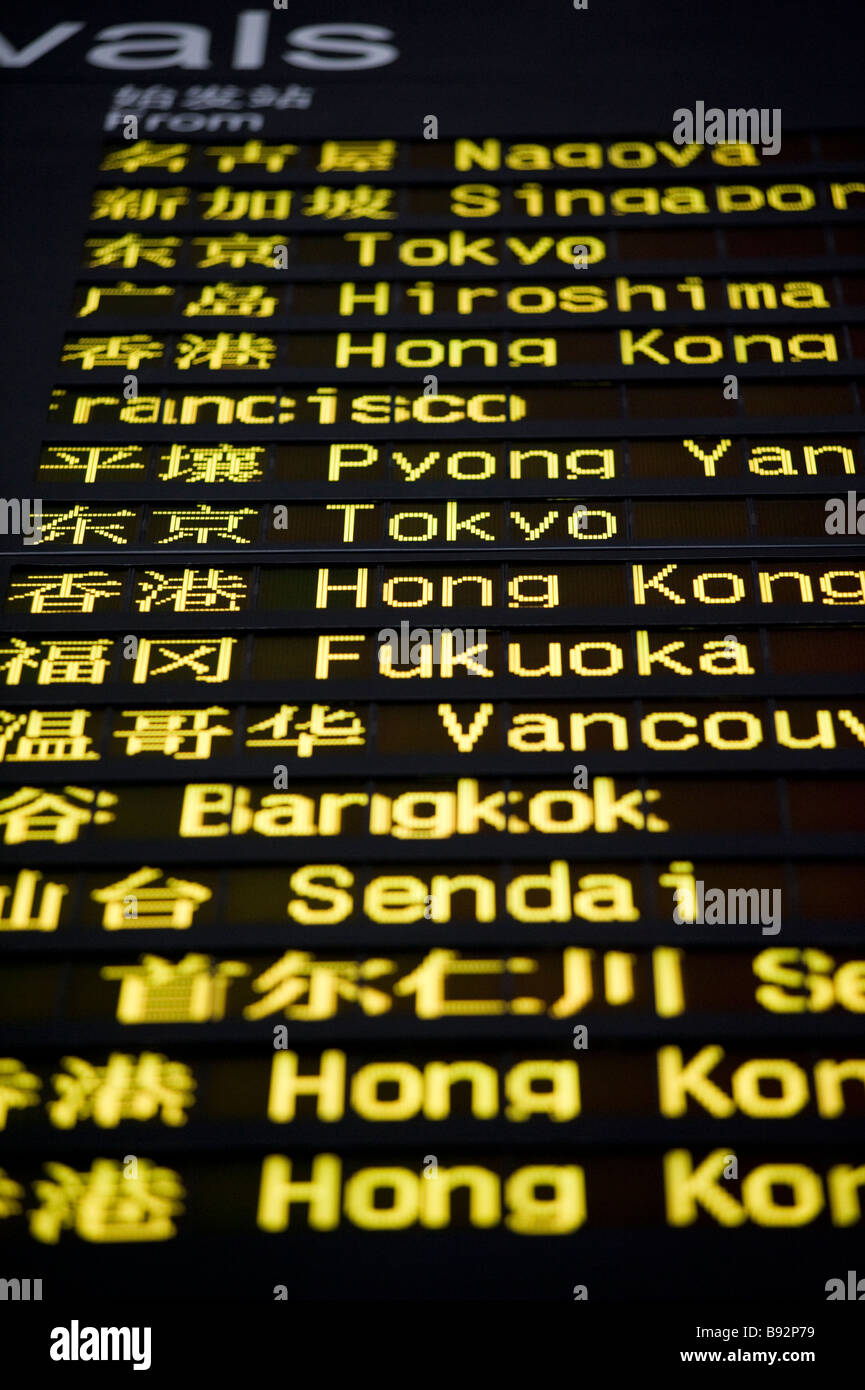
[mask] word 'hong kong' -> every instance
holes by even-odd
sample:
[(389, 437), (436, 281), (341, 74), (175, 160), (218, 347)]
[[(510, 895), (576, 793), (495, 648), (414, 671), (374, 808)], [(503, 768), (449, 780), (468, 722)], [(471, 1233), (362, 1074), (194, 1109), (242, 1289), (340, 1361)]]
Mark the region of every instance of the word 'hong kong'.
[(409, 628), (409, 622), (404, 620), (400, 624), (399, 632), (392, 628), (384, 629), (378, 633), (379, 666), (382, 674), (392, 675), (394, 665), (413, 668), (410, 674), (430, 675), (434, 666), (450, 667), (455, 657), (460, 657), (469, 674), (493, 675), (483, 660), (487, 649), (487, 635), (485, 630), (435, 628), (430, 631), (424, 628)]
[[(597, 1221), (597, 1205), (588, 1206), (587, 1189), (593, 1185), (594, 1167), (548, 1163), (527, 1165), (506, 1175), (478, 1165), (438, 1166), (433, 1181), (407, 1167), (377, 1167), (345, 1172), (343, 1162), (337, 1154), (320, 1153), (302, 1161), (285, 1154), (267, 1154), (262, 1163), (257, 1216), (258, 1229), (275, 1233), (306, 1225), (313, 1230), (334, 1230), (342, 1223), (379, 1231), (450, 1226), (452, 1191), (465, 1189), (467, 1225), (480, 1229), (503, 1225), (517, 1235), (565, 1235)], [(861, 1194), (865, 1168), (847, 1163), (835, 1164), (824, 1171), (800, 1162), (770, 1162), (752, 1166), (732, 1183), (727, 1175), (734, 1160), (737, 1175), (740, 1162), (735, 1152), (720, 1147), (701, 1158), (685, 1148), (663, 1153), (657, 1201), (659, 1218), (671, 1227), (688, 1227), (707, 1220), (729, 1230), (750, 1224), (767, 1228), (804, 1227), (817, 1221), (846, 1228), (862, 1221)]]
[[(678, 925), (690, 924), (707, 925), (762, 925), (762, 935), (775, 935), (781, 931), (781, 889), (707, 888), (703, 879), (683, 883), (674, 893), (675, 907), (672, 920)], [(686, 866), (672, 865), (674, 869)]]
[[(416, 371), (445, 366), (452, 368), (549, 368), (567, 364), (590, 342), (591, 334), (564, 333), (556, 337), (516, 338), (507, 343), (491, 337), (400, 338), (383, 331), (361, 334), (345, 331), (330, 336), (332, 351), (329, 363), (339, 370), (358, 365), (379, 370), (393, 367)], [(839, 361), (839, 343), (834, 333), (795, 332), (784, 337), (776, 333), (732, 334), (732, 349), (726, 337), (710, 334), (681, 334), (675, 337), (658, 327), (643, 331), (623, 329), (618, 332), (618, 360), (605, 342), (595, 337), (600, 361), (616, 361), (629, 366), (648, 361), (669, 367), (674, 359), (685, 366), (708, 366), (723, 360), (739, 363), (774, 362)], [(88, 341), (84, 348), (69, 343), (63, 361), (76, 352), (92, 352)], [(188, 366), (182, 350), (174, 365)]]

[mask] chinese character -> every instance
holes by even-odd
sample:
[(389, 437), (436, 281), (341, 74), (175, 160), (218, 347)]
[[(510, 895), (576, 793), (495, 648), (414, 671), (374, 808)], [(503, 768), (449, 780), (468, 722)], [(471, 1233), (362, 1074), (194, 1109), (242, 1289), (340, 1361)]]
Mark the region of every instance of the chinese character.
[(249, 90), (249, 103), (250, 107), (273, 106), (278, 109), (297, 108), (305, 109), (309, 108), (315, 89), (294, 84), (290, 84), (281, 92), (273, 86), (267, 85), (257, 86)]
[(289, 725), (294, 722), (299, 706), (282, 705), (277, 713), (271, 718), (249, 726), (247, 734), (270, 731), (270, 739), (246, 739), (246, 747), (296, 747), (298, 757), (310, 757), (316, 748), (333, 747), (363, 746), (365, 729), (355, 711), (332, 708), (328, 705), (312, 704), (308, 721), (294, 725), (295, 737), (288, 737)]
[[(396, 968), (394, 962), (383, 958), (374, 958), (361, 962), (349, 961), (317, 960), (308, 952), (290, 951), (254, 980), (251, 987), (259, 993), (269, 992), (262, 999), (244, 1009), (244, 1017), (255, 1020), (283, 1011), (287, 1017), (309, 1021), (330, 1018), (336, 1015), (340, 999), (358, 1003), (366, 1015), (377, 1016), (390, 1010), (392, 1000), (382, 991), (355, 981), (380, 977)], [(295, 1003), (308, 992), (307, 1003)]]
[[(18, 872), (13, 888), (0, 885), (0, 932), (24, 930), (53, 931), (58, 928), (63, 899), (70, 889), (64, 884), (47, 882), (43, 885), (38, 913), (34, 916), (37, 888), (42, 876), (38, 871), (23, 869)], [(11, 890), (12, 896), (8, 916), (6, 914), (6, 903)]]
[(496, 998), (446, 1000), (447, 981), (450, 976), (483, 975), (500, 976), (506, 972), (511, 962), (500, 959), (461, 959), (458, 951), (434, 948), (413, 971), (395, 984), (393, 993), (403, 996), (416, 995), (416, 1015), (420, 1018), (434, 1018), (453, 1016), (503, 1014), (507, 1009), (507, 1004), (500, 996)]
[(37, 683), (41, 685), (68, 683), (102, 684), (108, 667), (104, 655), (111, 647), (111, 639), (80, 639), (68, 641), (53, 641), (40, 644), (43, 649), (47, 647), (47, 654), (40, 663)]
[(202, 214), (205, 220), (285, 220), (290, 216), (292, 192), (284, 189), (266, 190), (246, 190), (220, 184), (211, 192), (205, 192), (200, 195), (200, 201), (208, 209)]
[(593, 989), (591, 970), (591, 953), (582, 948), (566, 947), (562, 954), (563, 978), (563, 995), (552, 1004), (548, 1011), (550, 1015), (557, 1018), (566, 1017), (581, 1011), (592, 997)]
[(38, 669), (39, 646), (30, 646), (24, 639), (11, 637), (7, 646), (0, 647), (0, 658), (9, 658), (0, 662), (0, 671), (7, 672), (6, 685), (19, 685), (25, 668), (32, 669)]
[(162, 356), (165, 345), (148, 334), (131, 334), (102, 337), (85, 337), (72, 340), (64, 346), (60, 361), (68, 363), (80, 360), (81, 370), (91, 370), (95, 368), (120, 367), (137, 368), (143, 360), (159, 360)]
[(303, 215), (307, 217), (318, 217), (347, 220), (365, 218), (381, 220), (396, 217), (396, 212), (387, 210), (392, 196), (393, 190), (363, 185), (358, 185), (352, 188), (337, 189), (321, 186), (314, 188), (311, 194), (306, 194)]
[(234, 369), (249, 367), (265, 369), (271, 365), (276, 352), (276, 342), (271, 338), (246, 332), (235, 334), (222, 332), (211, 338), (206, 338), (196, 334), (186, 334), (178, 343), (174, 364), (181, 369), (207, 365), (211, 370)]
[(186, 316), (243, 316), (261, 318), (272, 316), (278, 303), (276, 296), (265, 294), (265, 286), (236, 284), (219, 282), (214, 284), (202, 286), (198, 299), (190, 302), (183, 311)]
[(252, 237), (241, 232), (230, 236), (193, 238), (193, 244), (207, 248), (197, 263), (199, 268), (207, 268), (226, 264), (236, 268), (251, 264), (274, 268), (275, 247), (285, 244), (285, 238), (279, 234), (259, 237)]
[[(207, 727), (210, 716), (225, 716), (230, 712), (220, 706), (197, 710), (175, 710), (153, 709), (135, 711), (123, 710), (121, 716), (135, 720), (134, 730), (116, 730), (113, 736), (127, 740), (126, 756), (133, 756), (139, 753), (161, 753), (181, 760), (206, 758), (211, 755), (213, 738), (221, 735), (228, 736), (233, 732), (230, 726)], [(181, 752), (187, 742), (192, 744), (191, 748)]]
[(122, 593), (122, 580), (111, 578), (106, 572), (92, 571), (47, 575), (31, 574), (22, 579), (14, 579), (9, 585), (9, 603), (31, 599), (30, 613), (92, 613), (98, 599), (115, 599)]
[(117, 545), (125, 545), (134, 538), (134, 528), (126, 523), (136, 521), (137, 515), (135, 511), (122, 508), (100, 511), (86, 503), (77, 503), (64, 512), (49, 512), (45, 521), (42, 539), (44, 543), (56, 543), (67, 539), (72, 546), (82, 546), (90, 534)]
[(196, 508), (182, 509), (154, 509), (154, 518), (167, 517), (169, 521), (168, 534), (158, 538), (158, 544), (187, 543), (206, 546), (212, 539), (238, 544), (247, 544), (251, 541), (237, 530), (245, 518), (257, 518), (259, 514), (256, 508), (240, 507), (234, 509), (214, 508), (208, 503), (201, 503)]
[(25, 1066), (16, 1059), (0, 1057), (0, 1130), (5, 1129), (9, 1112), (14, 1109), (23, 1109), (39, 1105), (38, 1091), (42, 1088), (40, 1078), (27, 1070)]
[(112, 99), (114, 110), (130, 109), (143, 110), (153, 109), (166, 110), (173, 106), (177, 90), (163, 85), (153, 85), (142, 89), (128, 83), (116, 90)]
[(157, 476), (162, 480), (181, 478), (190, 483), (249, 482), (265, 476), (261, 464), (266, 452), (264, 446), (226, 444), (204, 445), (184, 445), (176, 444), (170, 446), (167, 452), (160, 455), (160, 461), (168, 464), (168, 468)]
[(148, 188), (130, 189), (123, 187), (95, 189), (91, 215), (92, 221), (107, 218), (114, 220), (147, 220), (158, 214), (161, 220), (173, 220), (178, 208), (183, 206), (189, 201), (189, 189), (181, 187), (171, 188)]
[(195, 1082), (191, 1068), (157, 1053), (145, 1052), (139, 1056), (111, 1053), (105, 1066), (95, 1066), (75, 1056), (64, 1057), (61, 1062), (67, 1073), (54, 1074), (52, 1081), (59, 1099), (48, 1105), (47, 1110), (52, 1124), (59, 1129), (73, 1129), (80, 1120), (92, 1120), (99, 1128), (114, 1128), (124, 1119), (147, 1121), (157, 1118), (165, 1125), (178, 1128), (187, 1122), (185, 1109), (194, 1103)]
[[(169, 877), (160, 888), (153, 885), (164, 875), (162, 870), (146, 867), (102, 889), (93, 890), (90, 896), (94, 901), (105, 904), (102, 925), (107, 930), (163, 928), (181, 930), (188, 928), (198, 907), (212, 898), (211, 890), (200, 884)], [(134, 902), (134, 915), (126, 915), (130, 897)]]
[(5, 1170), (0, 1167), (0, 1217), (9, 1217), (20, 1213), (22, 1209), (22, 1200), (25, 1194), (23, 1186), (7, 1176)]
[(139, 596), (135, 603), (140, 612), (149, 612), (155, 607), (170, 606), (177, 612), (239, 612), (247, 591), (247, 581), (244, 576), (213, 568), (206, 571), (187, 569), (176, 575), (147, 571), (147, 577), (139, 580)]
[(94, 483), (100, 470), (129, 471), (144, 471), (144, 450), (138, 446), (46, 446), (43, 452), (55, 461), (42, 461), (39, 472), (84, 470), (82, 481), (86, 484)]
[[(89, 285), (84, 303), (78, 312), (77, 317), (84, 317), (93, 314), (100, 308), (102, 299), (108, 297), (114, 297), (124, 300), (131, 298), (144, 298), (161, 297), (162, 299), (174, 297), (174, 289), (170, 286), (139, 286), (130, 282), (122, 281), (115, 285)], [(109, 306), (109, 311), (120, 312), (127, 307), (124, 303), (118, 306)]]
[(238, 109), (242, 104), (242, 89), (233, 85), (222, 86), (215, 84), (208, 85), (193, 85), (185, 90), (182, 105), (192, 109)]
[(217, 964), (207, 955), (189, 954), (176, 964), (157, 956), (143, 955), (140, 964), (103, 967), (100, 972), (102, 978), (121, 980), (116, 1016), (123, 1023), (202, 1022), (219, 1020), (224, 1017), (226, 994), (232, 979), (247, 974), (249, 967), (238, 961), (223, 961)]
[[(25, 713), (16, 715), (8, 711), (0, 710), (0, 761), (61, 761), (98, 760), (100, 755), (91, 749), (92, 740), (83, 731), (90, 713), (85, 708), (65, 711), (31, 709)], [(11, 753), (6, 750), (16, 734), (20, 734)]]
[(322, 144), (321, 159), (317, 169), (321, 172), (335, 170), (360, 172), (388, 170), (392, 169), (397, 145), (391, 140), (356, 140), (354, 141), (327, 141)]
[(240, 165), (264, 165), (269, 172), (282, 172), (286, 159), (297, 152), (297, 146), (289, 144), (266, 145), (259, 140), (248, 140), (241, 146), (208, 147), (205, 152), (209, 157), (217, 157), (217, 167), (220, 172), (230, 172)]
[(175, 267), (175, 251), (181, 244), (180, 237), (146, 238), (136, 233), (129, 233), (119, 238), (92, 238), (86, 240), (85, 245), (93, 250), (88, 265), (93, 268), (116, 264), (129, 268), (136, 267), (141, 261), (153, 263), (163, 268)]
[(117, 797), (108, 792), (68, 786), (60, 793), (27, 786), (20, 788), (11, 795), (0, 801), (0, 824), (5, 825), (4, 844), (14, 844), (44, 840), (60, 844), (74, 842), (84, 824), (103, 824), (114, 820), (114, 815), (105, 808), (116, 804)]
[(34, 1193), (40, 1205), (28, 1213), (31, 1236), (43, 1243), (56, 1244), (63, 1229), (73, 1230), (80, 1238), (97, 1243), (160, 1241), (173, 1237), (177, 1232), (172, 1218), (182, 1211), (183, 1187), (178, 1174), (169, 1169), (158, 1167), (146, 1158), (139, 1158), (137, 1177), (128, 1180), (120, 1162), (112, 1159), (96, 1159), (88, 1172), (78, 1172), (63, 1164), (50, 1162), (43, 1165), (48, 1179), (34, 1182)]
[(101, 171), (120, 171), (134, 173), (143, 168), (165, 168), (175, 173), (186, 167), (189, 147), (186, 143), (164, 144), (143, 140), (107, 154), (100, 166)]
[(81, 371), (91, 371), (96, 367), (139, 367), (143, 360), (158, 361), (163, 354), (164, 345), (148, 334), (114, 334), (107, 338), (75, 338), (65, 346), (60, 361), (81, 361)]
[[(196, 681), (207, 683), (220, 683), (228, 679), (233, 647), (238, 639), (226, 636), (209, 640), (192, 638), (140, 639), (132, 683), (145, 684), (150, 679), (172, 674), (181, 670), (192, 672)], [(151, 665), (155, 653), (162, 665)]]

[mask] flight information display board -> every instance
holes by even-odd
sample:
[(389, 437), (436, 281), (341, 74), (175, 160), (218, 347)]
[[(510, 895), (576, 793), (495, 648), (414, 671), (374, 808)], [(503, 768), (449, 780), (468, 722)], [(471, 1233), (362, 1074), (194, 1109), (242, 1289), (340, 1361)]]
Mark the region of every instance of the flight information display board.
[[(431, 76), (420, 79), (408, 14), (284, 15), (278, 7), (229, 14), (17, 21), (4, 39), (11, 365), (0, 540), (0, 1274), (51, 1295), (138, 1298), (687, 1300), (858, 1299), (865, 1194), (865, 811), (864, 364), (865, 121), (842, 104), (809, 121), (762, 100), (711, 110), (666, 75), (671, 101), (546, 95), (540, 71), (521, 75), (513, 118), (500, 91), (487, 117), (466, 72), (481, 60), (471, 41), (428, 34)], [(591, 0), (539, 25), (602, 42), (615, 42)]]

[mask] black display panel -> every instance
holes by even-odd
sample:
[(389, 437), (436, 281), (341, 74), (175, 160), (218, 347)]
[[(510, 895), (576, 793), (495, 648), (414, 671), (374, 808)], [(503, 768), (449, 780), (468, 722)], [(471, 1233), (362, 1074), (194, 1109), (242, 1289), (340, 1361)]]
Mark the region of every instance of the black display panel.
[[(858, 1302), (863, 1214), (865, 779), (865, 410), (865, 120), (853, 56), (862, 18), (844, 6), (832, 34), (801, 12), (823, 66), (806, 75), (791, 15), (771, 16), (780, 85), (704, 16), (665, 6), (681, 35), (665, 58), (636, 4), (625, 8), (643, 43), (628, 53), (618, 19), (592, 2), (534, 16), (514, 5), (411, 15), (376, 0), (350, 21), (302, 10), (155, 13), (17, 17), (1, 36), (10, 324), (0, 549), (0, 1281), (4, 1301), (53, 1300), (64, 1328), (75, 1296), (173, 1301), (550, 1300), (659, 1309), (742, 1300), (740, 1350), (801, 1351), (829, 1302)], [(759, 1310), (769, 1295), (805, 1302), (783, 1337)], [(744, 6), (738, 22), (764, 33), (769, 16)]]

